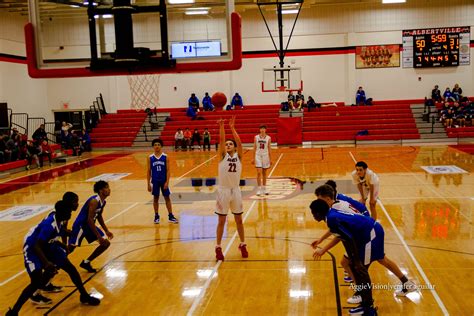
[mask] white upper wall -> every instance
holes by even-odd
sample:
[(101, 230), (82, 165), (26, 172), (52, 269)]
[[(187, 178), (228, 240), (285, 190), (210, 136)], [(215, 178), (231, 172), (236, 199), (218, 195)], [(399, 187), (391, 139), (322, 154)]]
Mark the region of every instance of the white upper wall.
[[(474, 26), (474, 1), (463, 0), (430, 0), (410, 0), (407, 4), (395, 5), (369, 4), (325, 5), (303, 9), (294, 31), (290, 49), (301, 49), (342, 47), (377, 44), (398, 44), (402, 42), (401, 33), (402, 29), (454, 26)], [(466, 94), (474, 95), (474, 61), (468, 66), (438, 69), (416, 69), (392, 68), (355, 70), (354, 54), (337, 54), (309, 56), (287, 57), (287, 65), (290, 60), (303, 69), (304, 93), (320, 101), (344, 101), (349, 104), (353, 102), (355, 90), (360, 85), (364, 87), (368, 95), (376, 99), (408, 99), (421, 98), (429, 92), (434, 84), (444, 87), (460, 83)], [(103, 94), (109, 111), (130, 107), (130, 90), (126, 77), (99, 77), (72, 79), (29, 79), (25, 65), (0, 62), (0, 100), (6, 100), (16, 111), (43, 112), (43, 116), (51, 117), (51, 109), (57, 109), (63, 101), (68, 101), (71, 108), (87, 108), (99, 93)], [(262, 68), (274, 66), (278, 62), (277, 58), (244, 58), (242, 70), (230, 72), (162, 75), (159, 87), (161, 106), (178, 107), (185, 105), (190, 94), (194, 92), (201, 98), (207, 92), (223, 91), (229, 97), (235, 92), (239, 92), (247, 104), (280, 103), (281, 97), (276, 93), (261, 93)], [(87, 19), (73, 20), (55, 19), (43, 21), (44, 42), (49, 46), (44, 53), (50, 58), (82, 57), (89, 53)], [(212, 39), (226, 37), (222, 19), (206, 19), (190, 20), (173, 16), (174, 27), (170, 32), (170, 41), (179, 41), (185, 39)], [(259, 10), (242, 11), (243, 43), (244, 51), (274, 50)], [(23, 27), (27, 18), (16, 15), (1, 13), (0, 18), (0, 53), (25, 57), (24, 43), (18, 41), (23, 35)], [(135, 38), (141, 42), (156, 42), (159, 29), (154, 19), (144, 17), (134, 19)], [(271, 29), (276, 32), (276, 14), (266, 11)], [(284, 33), (288, 35), (292, 25), (291, 16), (285, 16)], [(113, 30), (106, 28), (105, 36), (112, 47), (114, 38)], [(470, 36), (474, 39), (474, 28)]]

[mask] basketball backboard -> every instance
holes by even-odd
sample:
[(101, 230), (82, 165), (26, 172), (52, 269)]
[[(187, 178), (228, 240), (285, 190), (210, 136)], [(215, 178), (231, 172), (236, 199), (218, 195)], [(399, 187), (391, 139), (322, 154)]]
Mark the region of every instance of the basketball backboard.
[(281, 68), (276, 66), (272, 68), (264, 68), (263, 71), (262, 92), (280, 92), (284, 91), (289, 92), (295, 92), (303, 90), (303, 85), (301, 69), (300, 67), (289, 67), (289, 66)]
[(241, 35), (241, 20), (239, 15), (234, 12), (234, 0), (215, 0), (211, 1), (193, 0), (128, 0), (101, 0), (92, 4), (84, 0), (60, 1), (49, 7), (38, 0), (29, 0), (30, 21), (25, 27), (28, 69), (31, 77), (41, 78), (164, 73), (215, 71), (240, 69), (242, 56)]

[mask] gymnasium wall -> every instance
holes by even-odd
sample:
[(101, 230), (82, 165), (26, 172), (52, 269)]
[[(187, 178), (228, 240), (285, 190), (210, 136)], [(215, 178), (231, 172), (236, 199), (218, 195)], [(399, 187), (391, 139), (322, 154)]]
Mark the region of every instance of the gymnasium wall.
[[(474, 95), (474, 61), (468, 66), (440, 69), (391, 68), (355, 70), (355, 54), (324, 54), (317, 49), (333, 48), (337, 50), (360, 45), (401, 44), (401, 30), (415, 28), (474, 25), (474, 2), (465, 0), (439, 1), (412, 0), (402, 5), (383, 5), (379, 3), (364, 3), (341, 5), (326, 5), (304, 8), (297, 23), (289, 50), (315, 49), (315, 55), (287, 57), (286, 63), (303, 68), (304, 95), (311, 95), (318, 101), (341, 101), (352, 104), (357, 86), (362, 85), (369, 96), (377, 100), (402, 99), (418, 99), (429, 93), (434, 84), (439, 84), (442, 89), (458, 82), (467, 94)], [(99, 93), (103, 94), (110, 111), (130, 107), (130, 93), (126, 77), (100, 77), (73, 79), (29, 79), (25, 65), (5, 61), (0, 63), (0, 100), (6, 101), (18, 111), (43, 111), (46, 116), (51, 117), (51, 109), (58, 109), (63, 102), (68, 102), (71, 108), (86, 108)], [(261, 93), (262, 68), (277, 65), (277, 58), (245, 58), (240, 71), (196, 74), (163, 75), (160, 80), (159, 90), (161, 106), (174, 107), (185, 106), (188, 97), (193, 91), (201, 98), (205, 92), (222, 91), (229, 96), (238, 91), (243, 97), (245, 102), (251, 104), (279, 103), (282, 97), (275, 93)], [(67, 21), (59, 19), (45, 22), (43, 26), (47, 48), (43, 51), (48, 58), (77, 58), (88, 54), (88, 42), (87, 29), (82, 29), (83, 21)], [(272, 51), (273, 46), (258, 10), (248, 10), (241, 13), (243, 20), (243, 44), (244, 52)], [(0, 16), (0, 53), (15, 56), (25, 56), (23, 44), (17, 40), (23, 36), (24, 17), (14, 15)], [(182, 19), (172, 20), (181, 27), (170, 33), (171, 40), (180, 40), (183, 34), (191, 32), (195, 39), (221, 37), (222, 21), (202, 18), (189, 25)], [(135, 22), (134, 27), (142, 42), (154, 41), (156, 32), (150, 32), (150, 20), (146, 18)], [(272, 12), (266, 12), (272, 32), (276, 32), (276, 15)], [(284, 26), (286, 35), (290, 30), (293, 16), (285, 16)], [(106, 37), (113, 38), (113, 33), (108, 29)], [(64, 46), (65, 50), (59, 50), (58, 46)], [(474, 58), (472, 47), (470, 58)]]

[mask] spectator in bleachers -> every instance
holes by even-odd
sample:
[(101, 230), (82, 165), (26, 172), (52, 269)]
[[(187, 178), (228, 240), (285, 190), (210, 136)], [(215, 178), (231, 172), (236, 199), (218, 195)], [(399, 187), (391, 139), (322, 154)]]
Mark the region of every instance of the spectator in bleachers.
[(211, 98), (207, 92), (206, 92), (202, 102), (203, 106), (203, 110), (206, 111), (214, 111), (214, 106), (213, 106)]
[(300, 89), (295, 97), (296, 107), (296, 108), (301, 111), (304, 105), (304, 95), (303, 95), (301, 90)]
[(6, 162), (7, 161), (6, 150), (6, 143), (4, 139), (9, 137), (6, 135), (0, 135), (0, 164), (2, 164)]
[(454, 114), (452, 108), (449, 108), (443, 115), (441, 118), (441, 119), (443, 123), (446, 128), (450, 128), (453, 126), (453, 122)]
[(39, 166), (42, 167), (43, 167), (44, 156), (45, 157), (47, 157), (49, 162), (50, 167), (52, 164), (52, 150), (49, 144), (48, 143), (47, 139), (43, 139), (41, 144), (39, 148), (40, 150), (38, 154), (39, 160)]
[(210, 152), (210, 147), (211, 135), (207, 128), (206, 127), (203, 133), (203, 150), (206, 150), (206, 145), (207, 147), (207, 148)]
[(462, 92), (463, 92), (461, 87), (459, 87), (459, 84), (455, 84), (454, 88), (452, 90), (452, 94), (454, 98), (456, 101), (460, 101), (462, 98)]
[(292, 91), (290, 91), (287, 98), (287, 101), (290, 109), (293, 110), (295, 109), (295, 96), (294, 96)]
[(186, 128), (183, 134), (184, 134), (184, 141), (183, 146), (187, 151), (189, 148), (192, 135), (191, 130), (190, 132), (189, 128)]
[(21, 146), (22, 156), (21, 158), (27, 160), (27, 163), (26, 170), (30, 170), (33, 160), (35, 160), (36, 165), (39, 170), (40, 166), (38, 155), (38, 152), (39, 154), (38, 147), (32, 142), (27, 140), (26, 144), (25, 144)]
[(18, 129), (14, 127), (14, 128), (11, 129), (10, 139), (16, 140), (16, 139), (19, 134)]
[(83, 152), (80, 139), (76, 132), (72, 132), (74, 133), (71, 133), (71, 147), (73, 151), (73, 156), (81, 156), (82, 152)]
[(71, 144), (72, 136), (69, 130), (61, 130), (61, 144), (63, 149), (69, 149), (71, 148)]
[(45, 138), (46, 140), (47, 138), (47, 134), (45, 130), (45, 125), (43, 124), (41, 124), (35, 131), (32, 136), (32, 138), (39, 146)]
[(6, 153), (9, 158), (6, 162), (10, 162), (18, 160), (19, 154), (19, 144), (16, 143), (14, 139), (10, 137), (10, 138), (4, 138), (4, 140), (6, 139)]
[(197, 118), (197, 113), (195, 109), (192, 105), (189, 105), (187, 111), (186, 110), (186, 115), (192, 119), (193, 120)]
[(465, 113), (463, 108), (461, 107), (459, 107), (455, 110), (454, 115), (455, 123), (455, 127), (465, 127)]
[(281, 106), (280, 109), (281, 111), (285, 111), (285, 112), (290, 110), (289, 102), (287, 101), (283, 101), (285, 102), (281, 102)]
[(242, 110), (244, 107), (243, 100), (239, 93), (235, 93), (235, 94), (231, 101), (231, 104), (230, 104), (233, 109), (237, 106), (241, 106), (240, 107)]
[(175, 150), (181, 150), (183, 145), (184, 140), (184, 136), (183, 132), (181, 128), (178, 128), (176, 133), (175, 134)]
[(435, 85), (433, 89), (432, 90), (431, 95), (431, 99), (432, 99), (436, 102), (441, 102), (442, 100), (442, 98), (438, 85)]
[(360, 86), (357, 91), (356, 94), (356, 105), (365, 105), (366, 103), (366, 96), (365, 92), (362, 87), (363, 86)]
[(443, 95), (443, 98), (445, 102), (454, 102), (455, 100), (455, 99), (449, 87), (447, 87)]
[(306, 105), (308, 109), (308, 111), (312, 111), (310, 110), (320, 107), (321, 105), (316, 103), (312, 96), (309, 96)]
[(194, 144), (196, 143), (198, 144), (198, 148), (201, 149), (201, 135), (198, 130), (199, 129), (195, 128), (193, 133), (192, 135), (190, 147), (193, 151), (194, 149)]
[(196, 93), (192, 93), (190, 98), (188, 100), (188, 105), (189, 107), (193, 107), (196, 113), (199, 111), (199, 100), (195, 94)]
[(83, 132), (81, 138), (81, 143), (84, 151), (88, 152), (92, 151), (91, 143), (91, 139), (89, 134), (86, 129), (83, 129)]

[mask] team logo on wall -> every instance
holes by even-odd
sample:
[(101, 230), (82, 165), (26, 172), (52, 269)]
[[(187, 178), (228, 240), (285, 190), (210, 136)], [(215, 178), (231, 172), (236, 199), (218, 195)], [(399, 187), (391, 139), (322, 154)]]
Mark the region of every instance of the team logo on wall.
[(0, 212), (0, 221), (24, 221), (29, 219), (39, 214), (44, 213), (53, 209), (55, 207), (52, 205), (24, 205), (20, 206), (15, 206), (7, 209)]
[(468, 172), (454, 165), (447, 165), (443, 166), (421, 166), (422, 169), (431, 174), (453, 174), (468, 173)]
[(356, 69), (375, 68), (400, 67), (400, 46), (397, 44), (393, 45), (386, 45), (364, 46), (356, 46)]
[(100, 180), (107, 181), (116, 181), (121, 179), (131, 174), (132, 173), (105, 173), (100, 175), (86, 180), (86, 182), (96, 182)]

